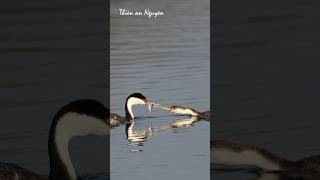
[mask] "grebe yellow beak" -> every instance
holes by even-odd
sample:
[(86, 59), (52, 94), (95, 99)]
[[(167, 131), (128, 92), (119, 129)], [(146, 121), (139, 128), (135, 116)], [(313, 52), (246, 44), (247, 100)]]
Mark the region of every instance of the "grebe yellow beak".
[(159, 108), (164, 110), (171, 111), (172, 109), (172, 107), (164, 106), (159, 106)]

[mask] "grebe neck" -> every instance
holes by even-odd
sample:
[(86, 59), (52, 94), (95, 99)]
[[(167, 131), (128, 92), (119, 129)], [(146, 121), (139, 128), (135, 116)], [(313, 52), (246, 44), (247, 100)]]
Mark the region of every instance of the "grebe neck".
[(127, 121), (132, 121), (134, 118), (134, 116), (132, 108), (135, 105), (145, 105), (145, 103), (142, 99), (135, 97), (129, 97), (126, 101), (125, 105), (126, 117)]
[(132, 110), (132, 104), (127, 100), (125, 107), (126, 117), (127, 121), (129, 122), (133, 120), (134, 118), (134, 116)]
[(99, 136), (104, 135), (108, 135), (108, 131), (105, 123), (96, 117), (90, 116), (85, 114), (81, 114), (74, 112), (70, 112), (59, 117), (59, 115), (54, 119), (53, 124), (50, 131), (49, 142), (49, 153), (51, 170), (50, 175), (50, 179), (59, 180), (66, 180), (64, 179), (73, 180), (77, 179), (76, 171), (70, 157), (69, 148), (69, 142), (73, 137), (91, 135), (97, 135)]

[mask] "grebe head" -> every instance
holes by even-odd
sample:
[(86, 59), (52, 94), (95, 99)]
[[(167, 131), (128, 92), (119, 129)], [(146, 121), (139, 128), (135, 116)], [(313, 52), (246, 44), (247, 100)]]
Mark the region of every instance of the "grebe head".
[(130, 120), (134, 119), (133, 111), (132, 110), (132, 106), (137, 105), (146, 105), (148, 108), (150, 112), (152, 112), (151, 111), (153, 104), (152, 102), (148, 100), (145, 96), (140, 93), (134, 93), (130, 95), (127, 98), (125, 106), (126, 116), (127, 119)]
[(161, 109), (170, 111), (177, 114), (189, 115), (196, 116), (198, 115), (198, 112), (195, 110), (191, 108), (180, 106), (160, 106)]
[(69, 142), (73, 137), (90, 135), (105, 136), (109, 135), (109, 120), (110, 114), (109, 110), (97, 101), (93, 100), (88, 100), (84, 99), (71, 102), (59, 110), (56, 114), (53, 120), (50, 131), (49, 140), (49, 152), (51, 168), (50, 177), (52, 179), (68, 179), (72, 180), (77, 179), (76, 173), (69, 154)]

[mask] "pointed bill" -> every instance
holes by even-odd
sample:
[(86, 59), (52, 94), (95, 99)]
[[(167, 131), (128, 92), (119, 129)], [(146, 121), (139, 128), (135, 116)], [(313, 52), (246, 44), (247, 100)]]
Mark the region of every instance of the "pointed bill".
[(149, 103), (147, 104), (149, 112), (152, 112), (153, 104), (151, 103)]
[(171, 107), (163, 106), (159, 106), (159, 108), (165, 110), (170, 111), (171, 109)]

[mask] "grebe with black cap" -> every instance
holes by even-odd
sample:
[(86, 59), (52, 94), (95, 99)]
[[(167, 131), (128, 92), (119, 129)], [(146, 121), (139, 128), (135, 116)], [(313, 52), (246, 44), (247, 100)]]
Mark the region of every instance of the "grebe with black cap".
[[(101, 136), (105, 136), (109, 135), (109, 123), (110, 113), (108, 109), (98, 101), (86, 99), (74, 101), (66, 105), (59, 110), (54, 117), (50, 127), (48, 147), (50, 163), (50, 174), (48, 179), (53, 180), (77, 180), (78, 178), (69, 154), (69, 143), (72, 138), (79, 136), (94, 135)], [(8, 163), (0, 163), (0, 180), (42, 180), (47, 179), (17, 165)]]
[(113, 127), (118, 126), (119, 124), (128, 122), (133, 121), (134, 117), (133, 111), (132, 108), (135, 105), (146, 105), (148, 108), (150, 112), (151, 112), (153, 105), (157, 105), (148, 100), (145, 96), (140, 93), (133, 93), (127, 97), (125, 104), (125, 112), (126, 116), (125, 117), (112, 113), (111, 112), (110, 119), (110, 126)]

